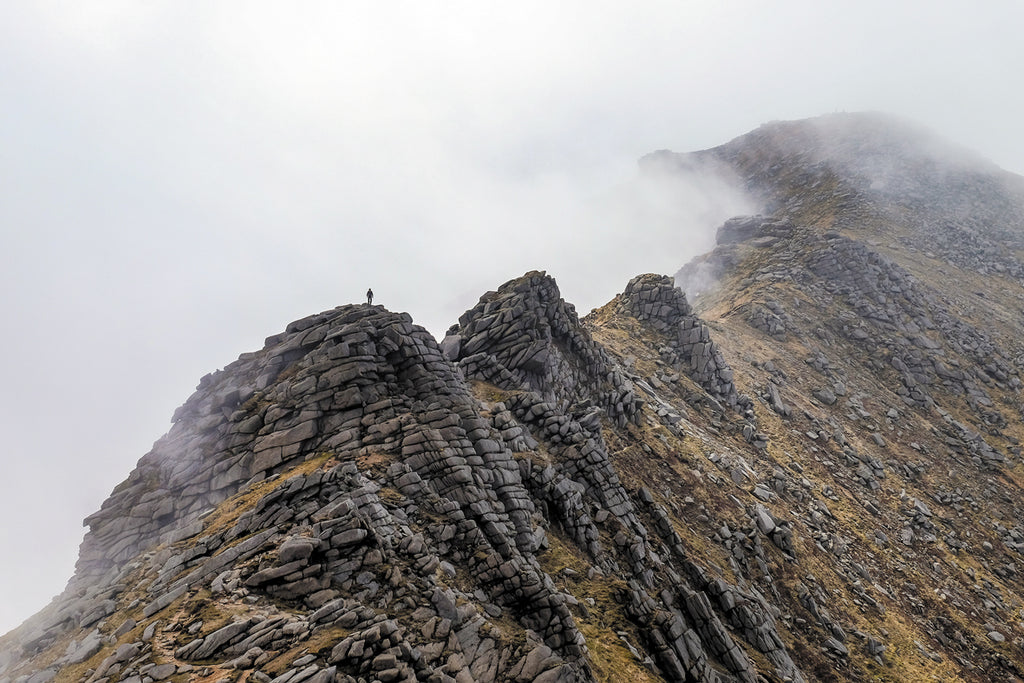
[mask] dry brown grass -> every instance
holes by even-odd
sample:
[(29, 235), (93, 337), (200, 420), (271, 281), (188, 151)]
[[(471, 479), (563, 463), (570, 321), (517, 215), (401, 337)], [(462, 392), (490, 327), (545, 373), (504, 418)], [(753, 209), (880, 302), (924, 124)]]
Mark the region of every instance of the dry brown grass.
[(324, 452), (301, 462), (285, 471), (253, 484), (221, 503), (215, 510), (205, 517), (204, 536), (222, 531), (234, 525), (242, 514), (253, 507), (265, 496), (292, 477), (309, 474), (328, 465), (335, 455), (329, 452)]
[[(590, 564), (580, 550), (558, 532), (553, 530), (548, 533), (549, 547), (537, 556), (542, 568), (552, 577), (562, 590), (569, 593), (583, 604), (588, 597), (594, 601), (594, 606), (587, 605), (587, 617), (579, 611), (574, 615), (577, 626), (586, 639), (591, 666), (597, 680), (603, 683), (621, 683), (625, 681), (663, 681), (642, 665), (629, 651), (615, 632), (625, 631), (634, 644), (642, 642), (637, 626), (627, 618), (620, 603), (620, 596), (627, 587), (622, 578), (597, 575), (592, 579), (586, 578)], [(575, 571), (577, 576), (570, 578), (561, 573), (566, 568)]]

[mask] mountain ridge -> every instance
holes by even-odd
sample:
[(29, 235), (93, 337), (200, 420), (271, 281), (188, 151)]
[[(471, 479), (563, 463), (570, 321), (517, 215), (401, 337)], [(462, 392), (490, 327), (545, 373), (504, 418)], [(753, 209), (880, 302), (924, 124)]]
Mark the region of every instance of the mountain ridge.
[[(534, 270), (482, 296), (438, 342), (406, 314), (352, 304), (303, 318), (202, 382), (174, 416), (174, 425), (93, 516), (69, 587), (51, 605), (0, 640), (0, 682), (184, 680), (273, 681), (668, 680), (672, 681), (1013, 680), (1023, 669), (1019, 558), (1024, 542), (1019, 496), (1023, 480), (1019, 322), (1024, 300), (1019, 255), (1024, 202), (1012, 179), (972, 161), (936, 171), (922, 161), (935, 151), (877, 116), (843, 116), (765, 126), (715, 149), (684, 156), (661, 151), (642, 162), (643, 172), (669, 173), (696, 165), (726, 169), (766, 203), (764, 215), (732, 218), (719, 229), (716, 248), (675, 275), (637, 275), (611, 302), (580, 319), (550, 276)], [(854, 149), (874, 171), (877, 140), (900, 142), (886, 184), (829, 156)], [(973, 186), (1002, 197), (979, 214), (964, 211)]]

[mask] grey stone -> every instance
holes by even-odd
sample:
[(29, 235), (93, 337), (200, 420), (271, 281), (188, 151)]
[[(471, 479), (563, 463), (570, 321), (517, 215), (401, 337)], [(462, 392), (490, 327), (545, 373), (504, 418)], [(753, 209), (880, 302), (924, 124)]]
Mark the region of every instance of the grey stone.
[(146, 605), (143, 611), (144, 616), (148, 618), (166, 607), (186, 593), (188, 589), (187, 585), (182, 585), (162, 595), (153, 601)]
[(532, 649), (524, 658), (522, 668), (517, 677), (518, 681), (533, 681), (543, 671), (552, 664), (551, 659), (553, 655), (553, 651), (545, 645), (541, 644)]
[(114, 632), (114, 637), (119, 638), (130, 631), (135, 628), (136, 624), (135, 620), (129, 618), (118, 627)]
[(253, 623), (249, 618), (241, 621), (234, 622), (223, 627), (204, 637), (202, 645), (195, 650), (188, 659), (205, 659), (210, 657), (233, 639), (248, 630)]
[(167, 663), (163, 664), (159, 664), (146, 671), (146, 675), (157, 681), (164, 680), (168, 678), (176, 672), (177, 666), (172, 663)]
[(830, 406), (837, 402), (837, 397), (832, 391), (826, 388), (821, 388), (812, 392), (814, 397), (824, 404)]
[(94, 630), (87, 636), (82, 641), (73, 651), (67, 655), (66, 661), (71, 664), (76, 664), (82, 662), (91, 657), (102, 649), (103, 645), (102, 636), (98, 630)]
[(837, 639), (832, 636), (825, 641), (824, 646), (825, 649), (843, 657), (847, 657), (849, 655), (849, 651), (845, 645)]
[(278, 560), (279, 564), (285, 565), (295, 561), (308, 560), (319, 543), (317, 540), (308, 538), (290, 538), (279, 548)]
[(337, 674), (337, 670), (335, 666), (332, 666), (321, 670), (308, 679), (308, 683), (335, 683)]
[(113, 661), (119, 663), (128, 661), (137, 656), (140, 652), (140, 648), (138, 644), (134, 643), (125, 643), (118, 646), (112, 655)]
[(273, 567), (262, 570), (255, 573), (246, 579), (245, 585), (255, 587), (276, 580), (303, 569), (308, 564), (304, 559), (294, 561), (282, 566)]
[(776, 525), (770, 514), (765, 507), (761, 505), (757, 505), (755, 515), (756, 522), (759, 529), (764, 534), (769, 535), (776, 529)]
[(353, 528), (344, 531), (336, 535), (331, 538), (331, 545), (334, 547), (340, 547), (359, 544), (368, 537), (368, 533), (365, 529), (357, 528)]
[(28, 677), (26, 683), (48, 683), (54, 679), (58, 673), (57, 669), (52, 668), (48, 668), (37, 672)]

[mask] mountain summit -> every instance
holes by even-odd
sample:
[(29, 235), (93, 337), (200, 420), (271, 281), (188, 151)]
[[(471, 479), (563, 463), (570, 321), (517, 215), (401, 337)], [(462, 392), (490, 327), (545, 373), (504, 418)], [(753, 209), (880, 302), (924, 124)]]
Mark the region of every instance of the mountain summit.
[(74, 578), (51, 604), (0, 640), (0, 683), (199, 681), (300, 683), (422, 681), (665, 681), (1016, 680), (1024, 675), (1022, 463), (1021, 322), (1024, 311), (1024, 181), (897, 119), (877, 114), (839, 114), (806, 121), (771, 123), (715, 149), (685, 154), (658, 151), (640, 162), (646, 173), (708, 172), (736, 178), (763, 206), (761, 215), (733, 217), (718, 229), (717, 246), (672, 276), (639, 274), (613, 300), (581, 319), (546, 272), (531, 272), (482, 295), (439, 342), (406, 315), (370, 305), (347, 305), (299, 320), (219, 372), (206, 376), (173, 418), (173, 426), (91, 517)]

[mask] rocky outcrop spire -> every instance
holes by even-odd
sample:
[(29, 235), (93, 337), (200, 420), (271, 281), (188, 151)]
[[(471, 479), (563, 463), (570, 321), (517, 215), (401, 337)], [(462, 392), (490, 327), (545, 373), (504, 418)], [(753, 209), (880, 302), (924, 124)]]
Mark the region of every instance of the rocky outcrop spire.
[(555, 280), (543, 272), (534, 271), (502, 285), (497, 291), (485, 294), (475, 306), (463, 314), (442, 345), (447, 356), (457, 362), (467, 377), (488, 381), (501, 388), (532, 391), (563, 409), (584, 407), (594, 402), (606, 409), (611, 417), (621, 422), (634, 418), (639, 404), (632, 389), (613, 365), (604, 349), (594, 342), (589, 333), (581, 324), (573, 306), (562, 299)]
[(631, 279), (624, 292), (616, 298), (616, 309), (650, 326), (668, 338), (672, 364), (702, 387), (713, 397), (741, 413), (751, 408), (750, 399), (738, 394), (733, 381), (733, 372), (726, 361), (718, 344), (711, 339), (710, 329), (692, 310), (684, 294), (668, 275), (644, 274)]
[(460, 317), (460, 324), (452, 329), (442, 346), (468, 379), (486, 382), (509, 393), (502, 404), (531, 433), (531, 442), (548, 441), (557, 460), (552, 471), (540, 466), (528, 470), (537, 495), (547, 500), (568, 532), (611, 572), (618, 568), (596, 541), (598, 533), (578, 494), (584, 492), (626, 523), (636, 533), (642, 533), (631, 502), (611, 464), (601, 432), (602, 416), (620, 425), (639, 418), (642, 405), (629, 382), (580, 323), (572, 306), (562, 299), (554, 279), (541, 272), (530, 272), (483, 296), (478, 304)]

